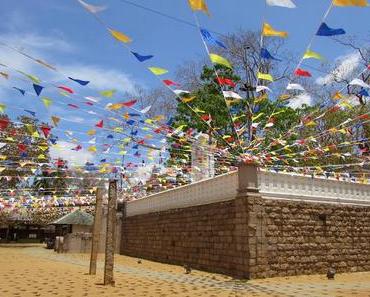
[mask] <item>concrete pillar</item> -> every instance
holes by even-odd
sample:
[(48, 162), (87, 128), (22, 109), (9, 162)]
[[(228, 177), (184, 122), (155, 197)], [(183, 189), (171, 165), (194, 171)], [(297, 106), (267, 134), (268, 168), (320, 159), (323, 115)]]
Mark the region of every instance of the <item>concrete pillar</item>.
[(238, 194), (235, 200), (236, 213), (235, 224), (235, 232), (236, 252), (238, 265), (236, 265), (236, 276), (249, 279), (267, 276), (267, 257), (266, 259), (267, 244), (265, 236), (265, 227), (263, 201), (259, 193), (258, 176), (257, 166), (253, 164), (240, 164), (238, 175), (239, 181)]
[(90, 263), (89, 274), (92, 275), (96, 275), (97, 261), (99, 246), (101, 231), (102, 215), (103, 189), (101, 188), (97, 188), (96, 193), (96, 198), (95, 211), (94, 222), (92, 238), (91, 250)]
[(114, 271), (114, 262), (115, 240), (116, 214), (117, 200), (117, 180), (113, 180), (109, 182), (108, 207), (106, 236), (105, 255), (104, 278), (104, 285), (109, 285), (114, 286), (115, 284), (113, 273)]

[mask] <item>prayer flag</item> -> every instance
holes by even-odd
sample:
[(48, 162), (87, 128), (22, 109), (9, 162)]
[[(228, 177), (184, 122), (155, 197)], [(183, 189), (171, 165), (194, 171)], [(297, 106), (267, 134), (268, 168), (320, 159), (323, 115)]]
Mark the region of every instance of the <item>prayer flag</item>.
[(54, 126), (58, 126), (59, 122), (60, 122), (60, 118), (56, 116), (51, 116), (52, 121), (54, 125)]
[(333, 5), (336, 6), (357, 6), (364, 7), (368, 6), (367, 0), (333, 0)]
[(266, 23), (264, 23), (263, 26), (262, 34), (263, 36), (274, 37), (279, 37), (286, 38), (288, 35), (288, 33), (283, 31), (278, 31), (273, 28), (270, 24)]
[(58, 86), (58, 88), (63, 90), (71, 94), (75, 93), (74, 92), (71, 88), (64, 86)]
[(292, 0), (266, 0), (267, 4), (267, 5), (272, 6), (276, 6), (288, 8), (296, 8), (296, 6)]
[(256, 90), (257, 93), (263, 91), (267, 91), (272, 92), (272, 90), (266, 86), (258, 86), (257, 85)]
[(96, 6), (89, 4), (82, 0), (78, 0), (81, 5), (88, 11), (91, 13), (95, 14), (102, 11), (106, 9), (106, 7), (100, 6)]
[(51, 99), (46, 97), (42, 97), (42, 100), (45, 107), (47, 108), (52, 104), (52, 100)]
[(268, 50), (264, 48), (261, 48), (261, 52), (260, 54), (261, 58), (266, 59), (270, 59), (278, 61), (282, 61), (281, 60), (276, 58), (272, 56)]
[(153, 55), (141, 55), (136, 52), (131, 51), (131, 52), (136, 58), (139, 62), (143, 62), (150, 59), (154, 57)]
[(132, 41), (131, 38), (124, 34), (118, 31), (117, 31), (110, 29), (109, 30), (110, 32), (113, 37), (117, 40), (124, 43), (130, 43)]
[(227, 48), (223, 43), (212, 36), (210, 32), (205, 29), (201, 28), (203, 29), (200, 29), (201, 34), (204, 40), (209, 43), (213, 45), (219, 46), (225, 49), (227, 49)]
[(208, 15), (209, 15), (209, 12), (208, 7), (205, 1), (206, 0), (188, 0), (190, 6), (193, 11), (202, 11)]
[(217, 76), (216, 80), (218, 84), (223, 85), (227, 85), (231, 87), (235, 87), (236, 85), (231, 79), (218, 77)]
[(71, 80), (74, 81), (83, 86), (87, 85), (87, 83), (88, 85), (90, 81), (86, 81), (78, 79), (75, 79), (71, 77), (67, 77)]
[(228, 60), (227, 60), (224, 58), (216, 54), (211, 53), (209, 54), (211, 61), (215, 64), (217, 64), (222, 65), (228, 68), (232, 69), (232, 67)]
[(101, 91), (100, 94), (105, 97), (110, 98), (116, 93), (116, 90), (114, 89), (110, 90)]
[(162, 75), (168, 73), (168, 70), (164, 69), (165, 68), (155, 67), (150, 67), (148, 68), (153, 74), (158, 75)]
[(242, 97), (238, 94), (234, 92), (230, 91), (223, 91), (223, 94), (225, 98), (231, 98), (238, 99), (242, 99)]
[(6, 105), (4, 104), (0, 104), (0, 112), (3, 113), (4, 113), (5, 109), (6, 109)]
[(297, 76), (307, 77), (311, 77), (312, 76), (310, 72), (307, 71), (300, 68), (299, 68), (295, 70), (294, 74)]
[(266, 74), (258, 72), (257, 77), (258, 79), (265, 80), (273, 82), (274, 80), (271, 74)]
[(292, 83), (288, 84), (288, 85), (286, 89), (289, 90), (298, 90), (305, 91), (305, 90), (302, 85), (293, 83)]
[(25, 94), (25, 90), (15, 87), (12, 87), (17, 90), (24, 96)]
[(364, 82), (363, 80), (356, 78), (357, 79), (353, 79), (349, 84), (349, 85), (353, 85), (360, 86), (364, 88), (370, 88), (370, 85)]
[(310, 59), (310, 58), (322, 60), (324, 58), (321, 55), (313, 51), (309, 50), (307, 50), (304, 55), (303, 58), (304, 59)]
[(103, 124), (104, 124), (103, 120), (100, 120), (95, 126), (99, 128), (103, 128)]
[(171, 85), (179, 86), (181, 85), (177, 83), (172, 81), (173, 80), (163, 80), (163, 83), (168, 86), (173, 86)]
[(40, 95), (44, 87), (36, 84), (33, 84), (33, 87), (38, 97)]
[(329, 36), (342, 35), (346, 33), (345, 30), (340, 28), (336, 29), (330, 28), (327, 24), (323, 22), (319, 28), (316, 34), (316, 35), (321, 36)]

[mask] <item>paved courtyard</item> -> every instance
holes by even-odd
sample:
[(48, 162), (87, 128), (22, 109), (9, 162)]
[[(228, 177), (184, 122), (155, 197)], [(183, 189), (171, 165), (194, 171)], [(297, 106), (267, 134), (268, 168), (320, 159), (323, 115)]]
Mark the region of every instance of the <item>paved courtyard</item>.
[(90, 256), (78, 254), (57, 254), (40, 246), (25, 246), (21, 247), (0, 247), (0, 297), (23, 296), (63, 296), (68, 297), (91, 296), (177, 296), (182, 297), (189, 296), (270, 296), (313, 296), (317, 297), (322, 296), (370, 296), (370, 273), (354, 273), (337, 275), (334, 281), (327, 280), (325, 276), (321, 275), (293, 277), (246, 281), (239, 281), (225, 276), (197, 271), (193, 271), (189, 274), (185, 274), (182, 267), (162, 264), (144, 260), (139, 264), (136, 259), (123, 256), (116, 256), (115, 287), (105, 287), (100, 284), (103, 278), (101, 256), (100, 257), (98, 276), (94, 277), (87, 275)]

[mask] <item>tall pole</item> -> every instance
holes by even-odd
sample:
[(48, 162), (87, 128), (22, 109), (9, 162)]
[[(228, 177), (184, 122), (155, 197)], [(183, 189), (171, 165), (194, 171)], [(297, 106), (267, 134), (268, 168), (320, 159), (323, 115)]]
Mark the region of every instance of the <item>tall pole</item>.
[(99, 187), (98, 187), (96, 191), (96, 198), (95, 213), (93, 230), (92, 241), (91, 252), (90, 263), (89, 274), (92, 275), (96, 275), (97, 261), (99, 246), (101, 232), (102, 214), (103, 191), (103, 189)]
[(109, 285), (114, 286), (115, 283), (113, 274), (114, 266), (114, 261), (115, 239), (116, 215), (117, 191), (117, 180), (109, 180), (108, 207), (106, 236), (105, 255), (104, 280), (104, 285)]

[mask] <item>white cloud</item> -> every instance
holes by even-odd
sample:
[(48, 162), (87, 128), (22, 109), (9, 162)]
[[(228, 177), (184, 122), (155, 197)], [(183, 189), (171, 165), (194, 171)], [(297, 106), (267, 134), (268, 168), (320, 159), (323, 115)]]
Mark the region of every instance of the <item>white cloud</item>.
[(50, 149), (50, 156), (55, 159), (60, 158), (61, 158), (68, 161), (70, 165), (79, 165), (77, 166), (83, 165), (87, 162), (92, 162), (94, 159), (94, 155), (85, 149), (83, 147), (81, 150), (77, 151), (72, 150), (72, 148), (76, 147), (77, 145), (73, 143), (64, 141), (59, 141), (57, 147), (53, 146)]
[(343, 56), (341, 56), (337, 58), (337, 64), (338, 66), (334, 69), (333, 69), (332, 73), (325, 76), (318, 77), (315, 82), (320, 85), (330, 84), (330, 83), (334, 82), (335, 78), (340, 79), (344, 79), (348, 80), (355, 75), (354, 74), (354, 73), (356, 69), (357, 69), (359, 65), (361, 60), (360, 55), (356, 52)]
[(309, 105), (309, 106), (313, 104), (313, 100), (311, 96), (310, 95), (306, 93), (302, 93), (302, 94), (296, 96), (290, 100), (288, 106), (294, 109), (296, 109), (302, 107), (302, 105)]

